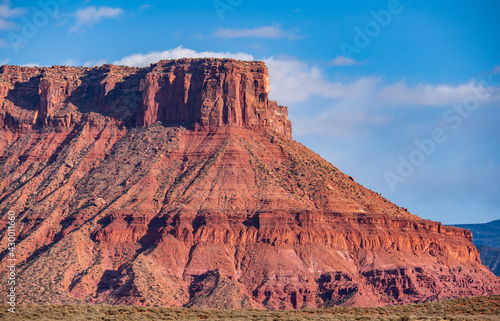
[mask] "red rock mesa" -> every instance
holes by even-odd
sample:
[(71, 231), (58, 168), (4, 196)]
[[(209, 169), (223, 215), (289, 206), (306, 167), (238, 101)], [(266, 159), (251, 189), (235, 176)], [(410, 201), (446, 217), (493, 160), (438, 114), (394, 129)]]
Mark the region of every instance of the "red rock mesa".
[[(223, 308), (253, 308), (292, 309), (341, 305), (381, 305), (428, 301), (456, 297), (500, 293), (500, 281), (481, 262), (469, 231), (421, 219), (362, 186), (314, 153), (291, 138), (291, 127), (286, 108), (268, 99), (270, 89), (267, 69), (263, 62), (245, 62), (228, 59), (183, 59), (160, 62), (144, 69), (107, 65), (95, 68), (57, 67), (48, 68), (0, 67), (0, 198), (1, 262), (0, 279), (6, 279), (7, 252), (7, 211), (14, 211), (17, 216), (17, 298), (20, 303), (100, 303)], [(0, 282), (1, 293), (7, 293), (7, 282)]]

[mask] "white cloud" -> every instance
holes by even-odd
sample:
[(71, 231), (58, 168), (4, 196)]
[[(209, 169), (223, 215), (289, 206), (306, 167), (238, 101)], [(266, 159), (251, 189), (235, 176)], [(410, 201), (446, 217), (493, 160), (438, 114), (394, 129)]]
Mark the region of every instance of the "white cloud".
[(340, 66), (359, 65), (363, 63), (359, 62), (358, 62), (351, 58), (350, 58), (343, 56), (337, 56), (337, 57), (329, 62), (330, 65), (336, 66)]
[(354, 99), (361, 99), (371, 94), (380, 80), (379, 78), (371, 77), (366, 78), (362, 77), (350, 83), (336, 82), (330, 81), (319, 67), (315, 66), (310, 66), (306, 63), (295, 59), (276, 59), (272, 57), (264, 60), (269, 68), (271, 87), (271, 98), (285, 104), (289, 104), (302, 102), (313, 96), (317, 96), (335, 99), (349, 98)]
[(12, 8), (8, 5), (6, 4), (2, 4), (4, 5), (0, 5), (0, 18), (10, 18), (19, 16), (25, 13), (27, 11), (23, 8)]
[(2, 19), (0, 19), (0, 30), (10, 30), (16, 25), (13, 22)]
[(180, 46), (176, 48), (160, 52), (153, 52), (145, 54), (140, 53), (127, 56), (118, 61), (113, 62), (116, 65), (123, 65), (140, 67), (144, 67), (164, 59), (194, 58), (202, 58), (206, 57), (219, 58), (232, 58), (240, 60), (254, 60), (253, 56), (248, 54), (242, 53), (220, 52), (215, 52), (209, 51), (199, 52)]
[(10, 59), (2, 59), (4, 60), (0, 60), (0, 66), (8, 64), (9, 60)]
[(281, 104), (288, 105), (290, 109), (290, 115), (293, 119), (294, 133), (300, 135), (311, 135), (315, 134), (342, 137), (351, 137), (368, 135), (369, 126), (382, 124), (388, 122), (388, 117), (384, 115), (374, 108), (371, 101), (383, 79), (375, 77), (363, 77), (350, 81), (331, 81), (320, 67), (311, 66), (304, 62), (294, 59), (277, 59), (272, 57), (264, 60), (269, 68), (271, 86), (270, 98)]
[(124, 10), (120, 8), (104, 7), (99, 7), (91, 6), (83, 9), (78, 9), (74, 15), (76, 20), (76, 25), (72, 27), (70, 31), (74, 32), (79, 31), (86, 27), (90, 27), (100, 22), (104, 19), (115, 18), (123, 14)]
[(298, 37), (294, 33), (289, 31), (285, 31), (278, 25), (274, 26), (268, 26), (251, 29), (234, 29), (226, 28), (228, 29), (220, 28), (214, 32), (214, 37), (227, 38), (269, 38), (273, 39), (286, 37), (292, 39)]
[(8, 47), (8, 44), (6, 40), (1, 38), (0, 39), (0, 48)]
[(14, 28), (15, 27), (15, 23), (11, 21), (5, 20), (7, 19), (17, 17), (22, 15), (27, 11), (23, 8), (11, 8), (7, 1), (5, 3), (0, 5), (0, 30), (10, 30)]
[(494, 73), (497, 74), (495, 73), (500, 73), (500, 65), (496, 66), (493, 70), (493, 74)]

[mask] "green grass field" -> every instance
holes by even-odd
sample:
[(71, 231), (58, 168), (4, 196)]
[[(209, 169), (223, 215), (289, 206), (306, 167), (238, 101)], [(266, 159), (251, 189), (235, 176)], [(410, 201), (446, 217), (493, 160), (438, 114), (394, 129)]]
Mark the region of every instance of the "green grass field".
[(299, 321), (308, 320), (399, 320), (403, 321), (416, 320), (500, 320), (500, 295), (486, 297), (462, 298), (434, 303), (418, 304), (373, 308), (333, 308), (286, 311), (252, 310), (215, 310), (128, 306), (88, 305), (49, 305), (39, 306), (35, 305), (23, 306), (17, 306), (15, 314), (7, 311), (7, 306), (1, 306), (0, 320), (35, 320), (39, 321), (52, 320), (144, 320), (255, 320), (270, 321), (293, 320)]

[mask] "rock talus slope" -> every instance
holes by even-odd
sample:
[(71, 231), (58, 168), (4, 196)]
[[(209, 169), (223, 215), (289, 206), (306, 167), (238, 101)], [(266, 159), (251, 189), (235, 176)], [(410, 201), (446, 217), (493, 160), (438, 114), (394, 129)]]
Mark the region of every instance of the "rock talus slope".
[[(304, 146), (291, 139), (291, 127), (286, 108), (268, 99), (269, 81), (266, 65), (259, 62), (245, 62), (226, 59), (183, 59), (160, 62), (144, 69), (107, 65), (95, 68), (55, 67), (50, 68), (0, 67), (0, 208), (3, 218), (0, 222), (1, 279), (5, 279), (7, 260), (7, 211), (15, 211), (17, 215), (17, 296), (21, 303), (100, 303), (224, 308), (261, 308), (286, 309), (340, 305), (384, 305), (437, 300), (454, 297), (500, 293), (500, 280), (482, 265), (469, 231), (421, 219), (360, 185)], [(1, 282), (0, 289), (7, 292), (6, 283)]]

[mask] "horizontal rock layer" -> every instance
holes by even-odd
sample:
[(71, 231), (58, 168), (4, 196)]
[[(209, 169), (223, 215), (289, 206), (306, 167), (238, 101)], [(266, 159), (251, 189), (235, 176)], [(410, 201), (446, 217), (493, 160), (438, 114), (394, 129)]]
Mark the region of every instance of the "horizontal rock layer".
[[(273, 117), (272, 104), (258, 97), (268, 93), (265, 78), (246, 70), (237, 86), (248, 86), (251, 76), (255, 95), (233, 101), (229, 88), (233, 82), (221, 81), (210, 95), (211, 83), (231, 77), (211, 68), (200, 75), (193, 71), (191, 79), (205, 79), (206, 87), (194, 91), (169, 80), (172, 75), (181, 76), (178, 66), (190, 65), (233, 66), (241, 71), (260, 64), (203, 59), (163, 62), (146, 69), (107, 66), (108, 70), (120, 70), (121, 79), (131, 79), (143, 73), (132, 87), (120, 81), (120, 95), (94, 78), (85, 86), (60, 85), (64, 72), (51, 75), (50, 81), (38, 80), (30, 84), (29, 76), (20, 86), (13, 82), (15, 95), (6, 93), (2, 106), (8, 106), (0, 136), (0, 208), (2, 215), (13, 210), (17, 215), (17, 297), (20, 303), (103, 303), (225, 308), (261, 308), (286, 309), (340, 305), (380, 305), (430, 301), (454, 297), (500, 293), (500, 280), (482, 265), (469, 231), (421, 219), (360, 185), (316, 154), (290, 138), (284, 121), (260, 122)], [(240, 106), (242, 114), (214, 114), (201, 111), (188, 126), (174, 126), (189, 120), (191, 111), (184, 106), (208, 105), (220, 94), (226, 106)], [(7, 218), (0, 219), (0, 278), (6, 278), (7, 252)], [(3, 78), (20, 79), (30, 72), (37, 73), (42, 69), (4, 67)], [(165, 101), (177, 101), (178, 112), (167, 115)], [(187, 101), (168, 98), (188, 93)], [(202, 97), (191, 105), (189, 97)], [(5, 282), (0, 284), (0, 291), (7, 291)], [(39, 101), (36, 106), (28, 104), (37, 97)], [(21, 71), (6, 74), (7, 68)]]

